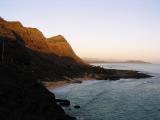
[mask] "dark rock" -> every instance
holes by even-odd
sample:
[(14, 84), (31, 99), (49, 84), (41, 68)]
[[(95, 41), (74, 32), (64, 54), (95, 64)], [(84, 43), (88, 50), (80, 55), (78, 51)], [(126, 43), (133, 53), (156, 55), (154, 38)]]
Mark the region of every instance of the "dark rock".
[(111, 81), (120, 80), (120, 78), (118, 77), (110, 77), (109, 80)]
[(73, 117), (71, 117), (67, 115), (64, 111), (56, 102), (55, 96), (45, 88), (42, 84), (38, 83), (34, 80), (34, 78), (30, 73), (21, 71), (22, 70), (16, 67), (18, 66), (10, 65), (1, 65), (0, 63), (0, 74), (1, 78), (0, 83), (0, 119), (5, 120), (33, 120), (31, 119), (38, 120), (77, 120)]
[(75, 83), (79, 83), (79, 84), (83, 82), (80, 80), (76, 80), (72, 82)]
[(56, 102), (60, 104), (61, 106), (66, 107), (70, 106), (70, 101), (68, 100), (56, 99)]
[(81, 107), (79, 105), (75, 105), (74, 108), (79, 109)]

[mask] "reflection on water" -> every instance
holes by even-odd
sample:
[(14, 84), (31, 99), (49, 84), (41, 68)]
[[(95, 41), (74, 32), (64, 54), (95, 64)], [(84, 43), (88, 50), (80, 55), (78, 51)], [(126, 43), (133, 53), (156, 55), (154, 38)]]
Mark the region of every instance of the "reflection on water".
[[(129, 69), (142, 71), (150, 74), (155, 76), (155, 77), (147, 79), (122, 79), (118, 81), (103, 81), (105, 80), (99, 81), (94, 80), (92, 81), (86, 81), (81, 84), (74, 84), (52, 90), (58, 98), (67, 99), (71, 100), (71, 104), (70, 108), (65, 108), (66, 112), (74, 116), (78, 116), (81, 118), (79, 119), (88, 120), (160, 120), (160, 67), (159, 65), (149, 64), (103, 64), (103, 67), (108, 68), (113, 67), (111, 68), (120, 69)], [(76, 109), (72, 106), (79, 105), (82, 107), (80, 109)]]

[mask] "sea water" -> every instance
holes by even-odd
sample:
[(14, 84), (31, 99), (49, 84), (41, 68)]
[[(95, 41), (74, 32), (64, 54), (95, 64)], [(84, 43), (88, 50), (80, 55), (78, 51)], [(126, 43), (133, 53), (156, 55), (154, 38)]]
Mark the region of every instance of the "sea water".
[[(73, 84), (52, 90), (51, 91), (55, 93), (56, 97), (62, 99), (67, 99), (71, 101), (71, 106), (67, 108), (64, 108), (66, 112), (72, 116), (74, 116), (81, 120), (160, 120), (160, 65), (154, 64), (94, 64), (97, 65), (102, 66), (105, 68), (112, 69), (135, 70), (149, 74), (155, 77), (144, 79), (122, 79), (117, 81), (93, 80), (84, 81), (83, 83), (79, 84)], [(74, 106), (79, 105), (81, 109), (75, 109)]]

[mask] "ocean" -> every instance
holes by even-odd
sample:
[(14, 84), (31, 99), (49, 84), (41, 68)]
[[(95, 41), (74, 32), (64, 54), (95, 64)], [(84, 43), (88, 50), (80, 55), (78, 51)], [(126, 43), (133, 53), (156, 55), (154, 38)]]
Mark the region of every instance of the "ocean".
[[(120, 64), (93, 64), (95, 65), (102, 66), (105, 68), (112, 69), (135, 70), (152, 75), (155, 77), (144, 79), (123, 79), (116, 81), (95, 80), (91, 80), (85, 81), (80, 84), (72, 84), (51, 90), (55, 94), (57, 98), (63, 99), (67, 99), (71, 101), (71, 106), (63, 109), (70, 115), (76, 117), (80, 120), (160, 120), (160, 65), (156, 64)], [(74, 106), (79, 105), (81, 109), (75, 109)]]

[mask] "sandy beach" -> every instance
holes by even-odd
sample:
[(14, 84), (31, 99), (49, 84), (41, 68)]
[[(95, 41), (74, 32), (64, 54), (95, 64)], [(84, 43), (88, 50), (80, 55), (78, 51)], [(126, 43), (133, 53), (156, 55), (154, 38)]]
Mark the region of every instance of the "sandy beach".
[(43, 82), (44, 86), (48, 89), (53, 89), (65, 86), (66, 85), (77, 83), (79, 83), (79, 84), (86, 80), (93, 80), (93, 78), (83, 77), (85, 78), (76, 78), (68, 80), (59, 80), (51, 82)]
[(65, 80), (61, 80), (63, 81), (59, 81), (49, 82), (43, 82), (44, 86), (48, 89), (53, 89), (67, 85), (71, 83), (72, 82)]

